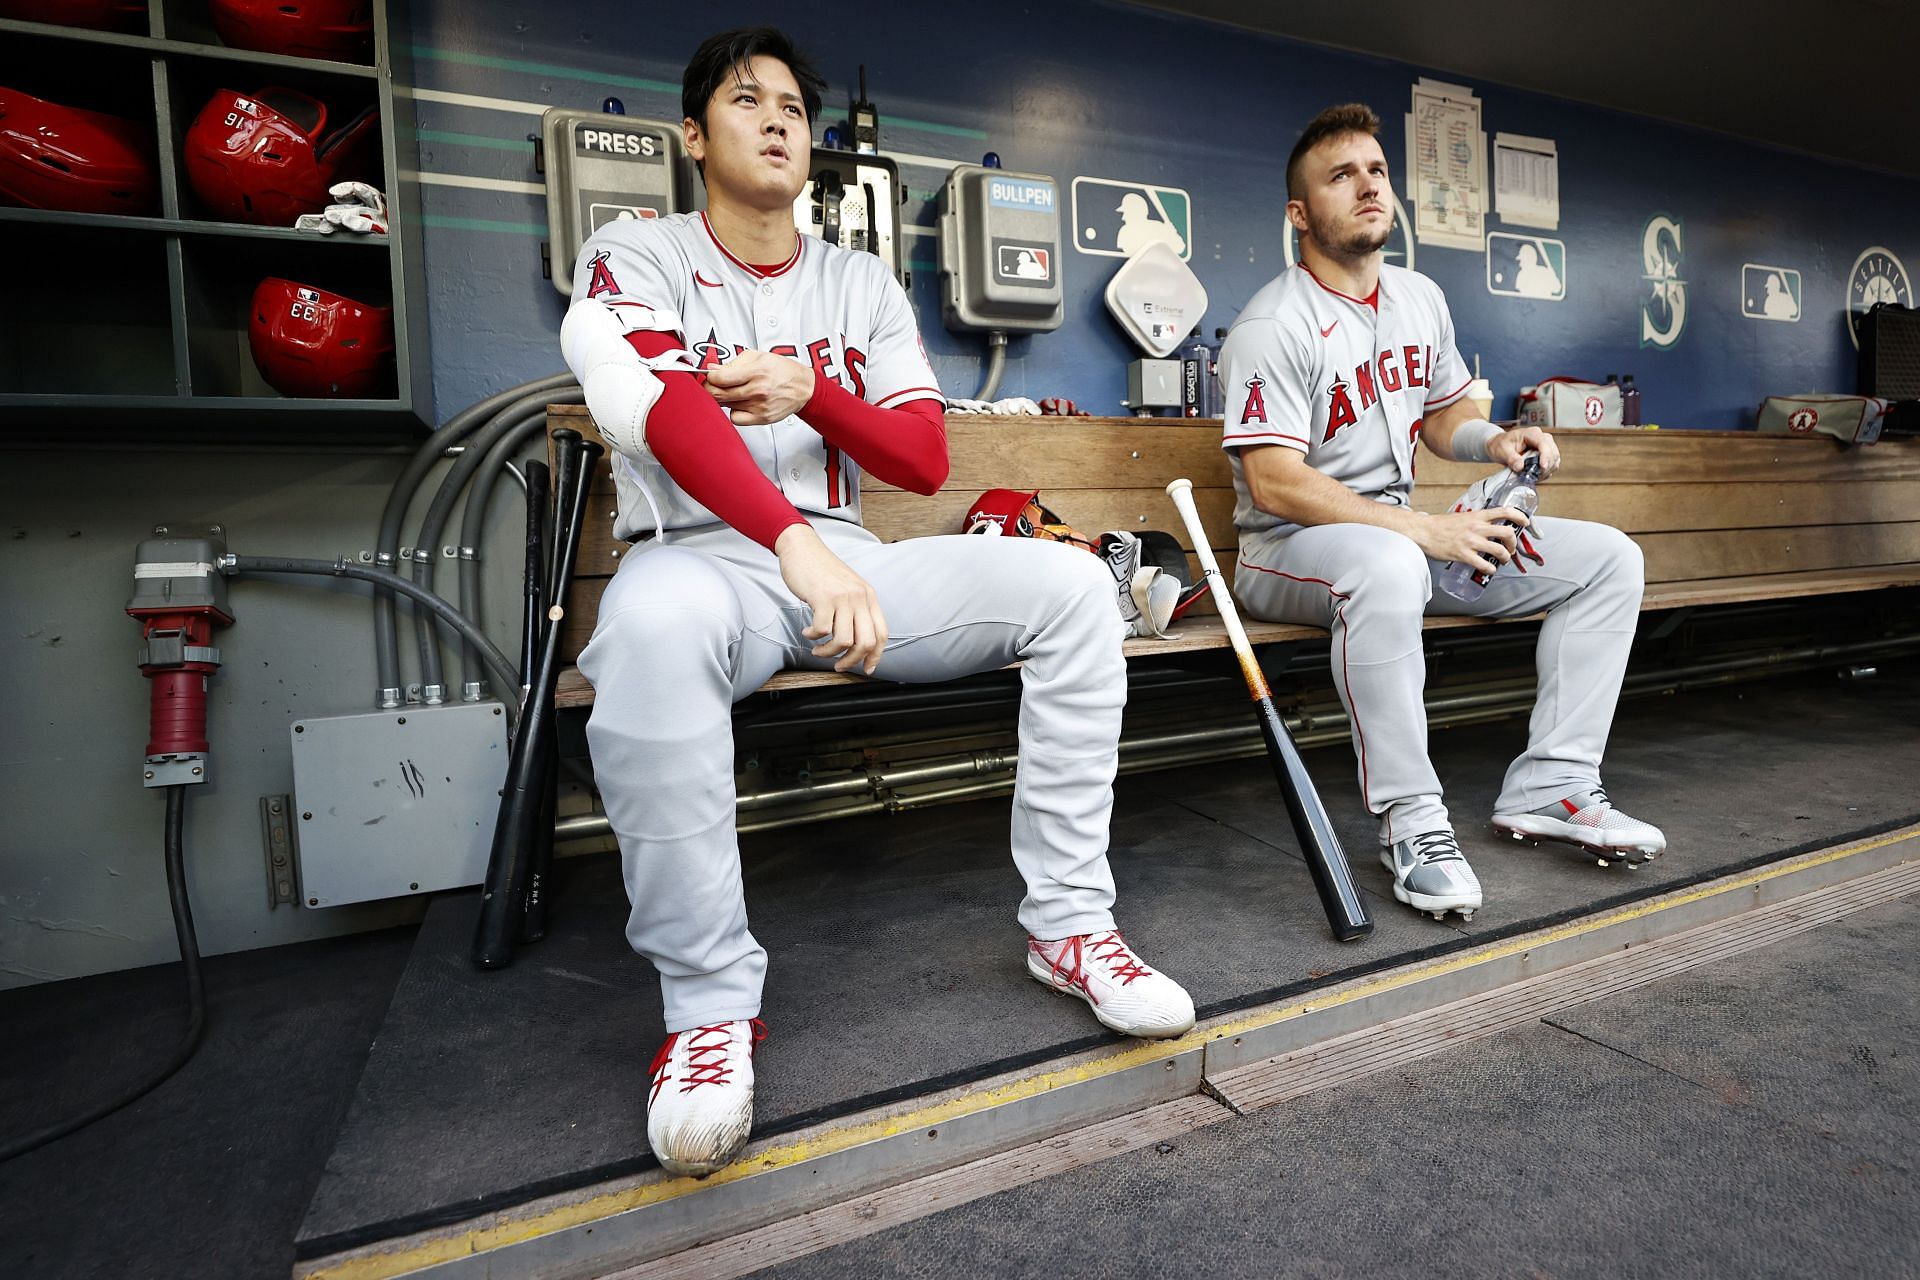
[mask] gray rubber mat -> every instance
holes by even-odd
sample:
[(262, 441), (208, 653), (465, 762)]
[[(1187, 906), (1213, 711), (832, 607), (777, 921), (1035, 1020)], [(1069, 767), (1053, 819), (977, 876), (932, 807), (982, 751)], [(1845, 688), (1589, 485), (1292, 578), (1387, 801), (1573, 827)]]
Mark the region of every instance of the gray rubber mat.
[(1920, 1209), (1920, 988), (1910, 979), (1920, 958), (1920, 900), (1886, 903), (1793, 939), (1370, 1078), (1196, 1131), (1181, 1138), (972, 1203), (757, 1274), (778, 1280), (836, 1277), (959, 1277), (980, 1274), (976, 1259), (990, 1256), (995, 1277), (1308, 1276), (1722, 1277), (1912, 1276), (1916, 1265), (1915, 1211)]
[[(25, 1280), (218, 1280), (286, 1276), (294, 1263), (293, 1239), (349, 1103), (383, 1012), (407, 961), (411, 930), (390, 931), (215, 957), (205, 962), (209, 1022), (198, 1054), (171, 1079), (133, 1105), (65, 1139), (0, 1166), (0, 1276)], [(185, 1020), (184, 978), (178, 963), (0, 992), (0, 1133), (10, 1138), (94, 1106), (143, 1076), (175, 1051)]]
[[(1489, 907), (1466, 928), (1420, 917), (1390, 900), (1344, 747), (1307, 753), (1378, 922), (1373, 939), (1344, 947), (1331, 942), (1263, 759), (1121, 779), (1113, 834), (1121, 926), (1145, 957), (1187, 985), (1204, 1011), (1227, 1010), (1526, 927), (1888, 823), (1913, 811), (1911, 778), (1920, 770), (1920, 680), (1855, 688), (1817, 680), (1627, 704), (1615, 732), (1608, 777), (1622, 806), (1668, 828), (1672, 853), (1635, 873), (1528, 846), (1502, 846), (1462, 822), (1462, 835), (1489, 888)], [(466, 962), (475, 897), (447, 897), (431, 909), (298, 1242), (307, 1257), (650, 1166), (644, 1140), (644, 1079), (660, 1034), (658, 994), (648, 967), (625, 950), (618, 869), (606, 859), (565, 868), (550, 936), (505, 972), (478, 974)], [(1007, 802), (1002, 798), (896, 819), (877, 817), (761, 834), (743, 842), (750, 915), (772, 957), (765, 1011), (773, 1036), (759, 1049), (756, 1133), (761, 1136), (1065, 1054), (1110, 1039), (1080, 1006), (1050, 995), (1024, 976), (1015, 910), (1021, 886), (1006, 854)], [(1459, 814), (1484, 813), (1525, 725), (1515, 721), (1436, 734), (1435, 747)]]

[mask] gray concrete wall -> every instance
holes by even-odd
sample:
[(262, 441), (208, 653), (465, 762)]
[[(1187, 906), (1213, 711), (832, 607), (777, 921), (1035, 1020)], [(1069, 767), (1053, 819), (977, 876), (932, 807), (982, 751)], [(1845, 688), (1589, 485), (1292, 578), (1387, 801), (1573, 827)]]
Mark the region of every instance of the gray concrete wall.
[[(5, 726), (0, 775), (0, 987), (162, 962), (175, 955), (162, 860), (162, 793), (141, 787), (149, 691), (136, 665), (140, 627), (125, 615), (135, 547), (157, 521), (226, 525), (231, 549), (244, 553), (330, 557), (373, 546), (381, 508), (406, 456), (402, 451), (114, 450), (16, 452), (0, 485), (0, 580), (7, 604), (0, 639), (0, 710)], [(212, 781), (189, 789), (186, 822), (188, 880), (202, 949), (210, 954), (393, 924), (418, 916), (416, 900), (317, 911), (287, 906), (269, 911), (257, 797), (292, 791), (289, 725), (295, 718), (370, 709), (375, 685), (368, 587), (339, 580), (272, 578), (234, 580), (229, 601), (236, 623), (216, 637), (226, 661), (211, 683), (209, 706)], [(508, 480), (495, 491), (492, 538), (483, 550), (490, 635), (511, 655), (517, 652), (522, 504)], [(402, 627), (402, 662), (413, 680), (411, 632)], [(433, 490), (431, 483), (405, 528), (411, 533)], [(446, 589), (452, 571), (443, 565), (436, 583)]]

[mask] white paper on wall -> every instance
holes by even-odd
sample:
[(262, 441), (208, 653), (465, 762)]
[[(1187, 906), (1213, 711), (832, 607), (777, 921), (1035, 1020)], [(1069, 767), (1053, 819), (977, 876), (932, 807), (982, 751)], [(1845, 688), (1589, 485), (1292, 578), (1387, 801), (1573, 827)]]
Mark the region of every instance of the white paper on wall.
[(1412, 109), (1407, 118), (1409, 195), (1418, 243), (1479, 252), (1483, 250), (1487, 202), (1487, 143), (1481, 128), (1481, 103), (1468, 88), (1423, 78), (1412, 88)]
[(1495, 210), (1499, 218), (1506, 224), (1552, 230), (1557, 229), (1559, 220), (1558, 169), (1557, 144), (1549, 139), (1497, 132), (1493, 142)]

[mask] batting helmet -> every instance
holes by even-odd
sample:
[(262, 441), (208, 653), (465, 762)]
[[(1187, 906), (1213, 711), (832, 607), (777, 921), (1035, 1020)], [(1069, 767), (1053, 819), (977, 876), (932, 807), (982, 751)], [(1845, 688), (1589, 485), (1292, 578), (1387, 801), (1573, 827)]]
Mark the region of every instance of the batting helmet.
[(135, 122), (120, 117), (46, 101), (13, 89), (0, 88), (0, 202), (32, 208), (99, 213), (150, 214), (157, 206), (157, 164), (153, 138)]
[(368, 0), (210, 0), (211, 19), (221, 39), (231, 47), (293, 56), (364, 62), (369, 59), (372, 47), (372, 11)]
[(193, 190), (216, 217), (228, 220), (290, 227), (300, 214), (319, 210), (329, 203), (329, 187), (338, 180), (377, 177), (372, 144), (376, 138), (377, 114), (370, 105), (329, 134), (327, 104), (301, 91), (270, 86), (251, 96), (224, 89), (217, 92), (189, 127), (183, 145), (186, 173)]
[(147, 4), (140, 0), (0, 0), (0, 18), (127, 32), (142, 32), (146, 29)]
[(376, 398), (391, 392), (394, 344), (392, 308), (371, 306), (326, 290), (276, 277), (263, 279), (254, 292), (249, 319), (249, 344), (255, 363), (268, 384), (285, 396), (323, 398)]

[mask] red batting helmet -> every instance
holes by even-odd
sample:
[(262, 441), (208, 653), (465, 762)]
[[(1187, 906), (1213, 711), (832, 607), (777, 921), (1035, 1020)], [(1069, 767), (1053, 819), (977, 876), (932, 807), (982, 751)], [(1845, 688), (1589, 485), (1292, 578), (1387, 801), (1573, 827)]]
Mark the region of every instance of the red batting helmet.
[(231, 47), (294, 56), (362, 62), (369, 60), (372, 47), (372, 11), (368, 0), (210, 0), (211, 19), (221, 39)]
[(335, 293), (273, 276), (260, 282), (253, 295), (249, 320), (249, 345), (256, 364), (267, 383), (287, 397), (376, 398), (391, 393), (394, 346), (392, 308), (370, 306)]
[(150, 134), (132, 121), (111, 115), (49, 102), (13, 89), (0, 88), (0, 204), (95, 213), (150, 214), (157, 206), (157, 169), (155, 148)]
[(322, 101), (298, 90), (269, 86), (250, 96), (224, 89), (218, 91), (189, 127), (182, 147), (188, 179), (197, 195), (220, 219), (289, 227), (302, 213), (317, 212), (329, 203), (329, 187), (340, 179), (376, 179), (377, 156), (372, 153), (378, 117), (371, 105), (328, 134), (328, 108)]
[(145, 32), (148, 5), (140, 0), (0, 0), (0, 18), (127, 32)]

